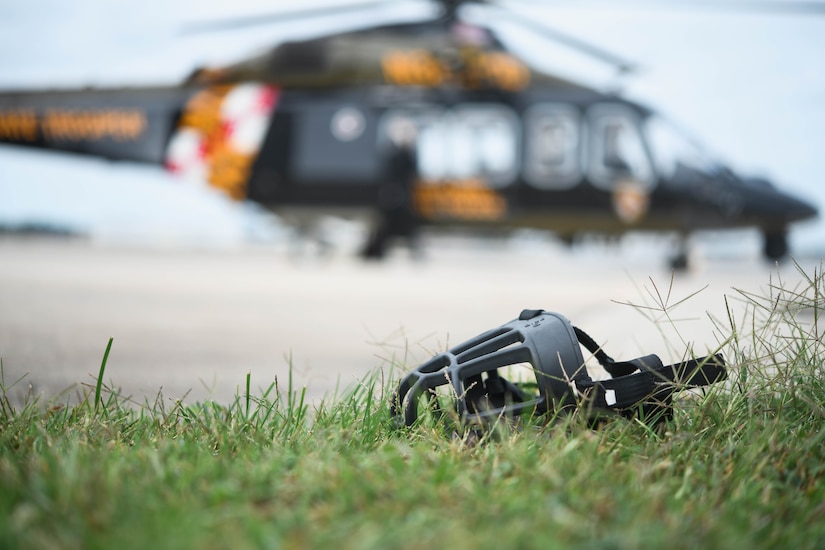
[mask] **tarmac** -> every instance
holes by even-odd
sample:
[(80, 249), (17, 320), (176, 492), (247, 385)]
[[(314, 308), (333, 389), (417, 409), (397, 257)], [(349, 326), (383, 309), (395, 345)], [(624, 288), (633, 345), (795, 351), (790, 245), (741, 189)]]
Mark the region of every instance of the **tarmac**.
[[(770, 284), (797, 285), (803, 278), (792, 263), (774, 267), (751, 254), (697, 259), (688, 272), (673, 275), (660, 251), (593, 244), (569, 250), (548, 242), (520, 242), (457, 237), (430, 241), (423, 259), (415, 259), (400, 249), (383, 263), (366, 263), (348, 255), (295, 259), (277, 247), (258, 245), (219, 248), (120, 246), (81, 239), (20, 238), (0, 237), (0, 352), (5, 392), (18, 401), (29, 391), (47, 401), (73, 401), (93, 387), (109, 337), (114, 338), (104, 377), (105, 384), (140, 404), (154, 399), (227, 402), (244, 393), (248, 373), (254, 395), (277, 379), (280, 391), (306, 389), (307, 400), (331, 399), (373, 375), (395, 379), (436, 353), (516, 317), (523, 308), (541, 308), (562, 313), (601, 344), (617, 360), (656, 352), (666, 361), (677, 361), (691, 352), (701, 355), (716, 351), (730, 334), (728, 308), (739, 319), (747, 308), (743, 293), (770, 294)], [(821, 269), (821, 260), (811, 260), (804, 269)]]

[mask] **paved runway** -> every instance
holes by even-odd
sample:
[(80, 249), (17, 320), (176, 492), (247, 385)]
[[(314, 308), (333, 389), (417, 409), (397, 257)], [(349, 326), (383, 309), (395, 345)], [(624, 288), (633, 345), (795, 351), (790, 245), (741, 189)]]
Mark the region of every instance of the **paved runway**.
[[(670, 304), (699, 292), (672, 312), (675, 324), (653, 322), (625, 302), (653, 305), (656, 292), (667, 293), (672, 279), (659, 254), (632, 253), (595, 246), (570, 252), (551, 246), (523, 247), (470, 239), (444, 239), (431, 246), (424, 261), (413, 261), (401, 250), (384, 263), (369, 265), (345, 256), (326, 261), (292, 261), (279, 249), (261, 246), (216, 250), (125, 248), (79, 240), (4, 238), (0, 239), (0, 348), (6, 384), (27, 375), (10, 393), (17, 396), (29, 387), (47, 397), (76, 395), (81, 383), (93, 384), (108, 338), (115, 338), (104, 379), (138, 401), (153, 399), (160, 389), (166, 399), (177, 399), (188, 393), (187, 402), (211, 399), (227, 402), (243, 389), (246, 373), (251, 371), (253, 388), (266, 387), (276, 377), (284, 388), (292, 365), (295, 386), (305, 386), (312, 400), (331, 395), (338, 385), (342, 390), (377, 369), (402, 373), (443, 349), (516, 317), (522, 308), (542, 308), (561, 312), (599, 341), (616, 359), (657, 352), (666, 360), (678, 360), (690, 344), (699, 355), (716, 348), (720, 335), (707, 315), (726, 319), (724, 296), (737, 297), (734, 287), (754, 292), (767, 287), (772, 268), (756, 259), (700, 260), (692, 271), (673, 279)], [(792, 265), (780, 270), (788, 281), (800, 279)]]

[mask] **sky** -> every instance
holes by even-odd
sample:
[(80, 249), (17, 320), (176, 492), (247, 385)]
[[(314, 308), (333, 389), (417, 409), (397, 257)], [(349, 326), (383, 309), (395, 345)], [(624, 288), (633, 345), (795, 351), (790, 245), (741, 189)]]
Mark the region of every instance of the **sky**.
[[(468, 19), (491, 23), (532, 64), (599, 86), (619, 87), (625, 95), (649, 105), (681, 124), (717, 155), (743, 173), (770, 177), (782, 188), (815, 202), (825, 213), (825, 153), (825, 16), (734, 11), (709, 8), (661, 7), (668, 3), (538, 0), (509, 3), (520, 14), (608, 50), (638, 65), (636, 73), (618, 80), (612, 70), (510, 24), (498, 12), (476, 8), (467, 11)], [(187, 23), (315, 6), (347, 4), (342, 0), (289, 1), (145, 0), (136, 3), (101, 0), (0, 0), (0, 89), (155, 84), (171, 84), (183, 79), (195, 66), (233, 61), (282, 40), (302, 38), (379, 21), (401, 20), (429, 13), (427, 7), (407, 6), (397, 0), (387, 0), (386, 7), (346, 16), (322, 17), (304, 23), (270, 24), (238, 30), (199, 34), (181, 33)], [(0, 147), (0, 224), (46, 219), (114, 240), (172, 240), (231, 243), (254, 236), (265, 238), (271, 228), (256, 209), (226, 201), (207, 188), (180, 181), (152, 168)], [(825, 223), (817, 222), (792, 233), (792, 245), (809, 247), (825, 241)]]

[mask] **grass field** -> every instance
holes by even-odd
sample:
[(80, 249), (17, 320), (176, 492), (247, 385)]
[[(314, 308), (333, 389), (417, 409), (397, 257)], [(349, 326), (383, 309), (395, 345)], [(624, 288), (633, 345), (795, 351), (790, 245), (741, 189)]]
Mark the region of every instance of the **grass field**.
[[(105, 359), (96, 386), (89, 387), (79, 404), (65, 406), (30, 399), (17, 407), (11, 397), (26, 381), (3, 380), (0, 398), (0, 548), (825, 548), (825, 346), (822, 341), (825, 282), (821, 271), (800, 272), (802, 282), (792, 287), (775, 279), (764, 297), (742, 293), (734, 298), (747, 303), (746, 313), (715, 320), (730, 369), (729, 381), (700, 394), (684, 394), (677, 400), (674, 419), (656, 431), (640, 423), (617, 418), (594, 430), (578, 414), (551, 422), (537, 419), (475, 439), (446, 423), (402, 429), (394, 427), (387, 408), (395, 381), (381, 371), (346, 393), (309, 405), (289, 381), (276, 381), (261, 388), (250, 379), (233, 403), (188, 403), (163, 396), (137, 406), (105, 385)], [(653, 303), (640, 309), (657, 322), (667, 322), (673, 307), (655, 291)]]

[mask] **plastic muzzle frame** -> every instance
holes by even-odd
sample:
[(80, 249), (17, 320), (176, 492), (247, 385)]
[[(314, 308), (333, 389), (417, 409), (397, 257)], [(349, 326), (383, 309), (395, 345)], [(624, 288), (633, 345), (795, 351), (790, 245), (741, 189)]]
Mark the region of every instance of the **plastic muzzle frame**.
[[(448, 385), (459, 416), (464, 422), (477, 423), (503, 416), (530, 414), (540, 415), (550, 411), (564, 411), (586, 404), (594, 409), (614, 410), (628, 417), (638, 414), (643, 420), (658, 419), (671, 415), (672, 394), (681, 389), (707, 385), (727, 378), (721, 354), (664, 366), (656, 354), (622, 362), (613, 361), (586, 333), (576, 328), (562, 315), (542, 310), (523, 310), (518, 319), (484, 333), (432, 358), (415, 369), (401, 381), (391, 407), (391, 412), (400, 424), (413, 425), (417, 419), (420, 399), (424, 394), (434, 400), (436, 387)], [(502, 376), (498, 369), (529, 363), (535, 376), (534, 391), (528, 392), (525, 385), (513, 383)], [(580, 344), (590, 351), (613, 378), (594, 382), (586, 371)]]

